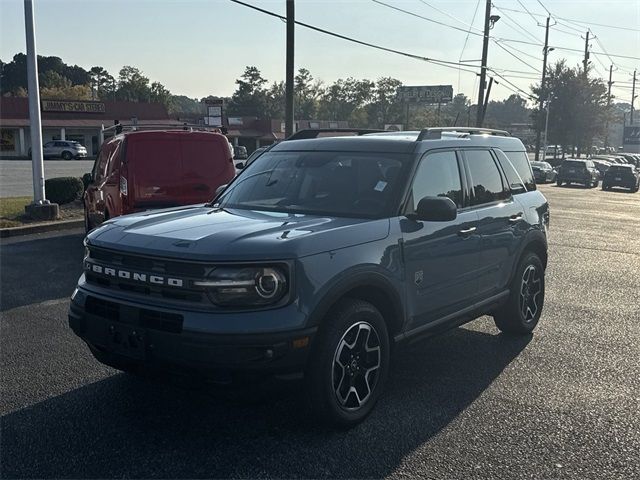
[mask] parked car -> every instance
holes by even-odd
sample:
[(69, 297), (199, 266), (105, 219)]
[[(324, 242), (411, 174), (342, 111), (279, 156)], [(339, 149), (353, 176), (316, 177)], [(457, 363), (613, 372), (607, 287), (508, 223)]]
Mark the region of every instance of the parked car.
[(531, 165), (534, 177), (536, 183), (541, 183), (554, 182), (556, 178), (556, 172), (548, 162), (540, 162), (532, 161)]
[(117, 216), (145, 210), (171, 207), (208, 202), (219, 186), (228, 183), (236, 175), (226, 137), (218, 133), (183, 130), (161, 130), (144, 131), (139, 130), (125, 132), (115, 136), (104, 143), (95, 162), (93, 171), (85, 176), (86, 189), (84, 197), (86, 231), (90, 231), (106, 220)]
[(586, 188), (597, 187), (599, 183), (598, 178), (599, 174), (592, 160), (572, 159), (565, 159), (560, 166), (556, 179), (557, 186), (560, 186), (565, 183), (567, 184), (576, 183), (583, 184)]
[[(57, 140), (48, 142), (43, 145), (43, 159), (58, 158), (66, 160), (85, 158), (87, 157), (87, 151), (86, 147), (75, 141), (63, 141)], [(32, 152), (30, 148), (28, 152), (30, 158), (32, 153)]]
[(632, 165), (613, 165), (606, 173), (602, 183), (602, 190), (609, 190), (613, 187), (621, 187), (626, 188), (633, 192), (637, 192), (640, 187), (640, 171)]
[(544, 302), (547, 253), (548, 203), (535, 184), (524, 146), (519, 139), (488, 130), (460, 129), (426, 129), (406, 137), (373, 135), (296, 140), (297, 134), (265, 151), (210, 204), (114, 218), (87, 236), (84, 271), (72, 296), (68, 324), (100, 362), (133, 373), (155, 369), (177, 371), (230, 380), (238, 373), (304, 375), (309, 400), (318, 416), (328, 424), (350, 427), (363, 420), (375, 406), (390, 372), (391, 356), (415, 339), (453, 328), (488, 313), (502, 332), (529, 335), (540, 319)]
[(600, 180), (603, 179), (606, 172), (610, 167), (611, 165), (612, 164), (608, 162), (603, 160), (592, 160), (593, 163), (595, 167), (598, 171)]
[(253, 152), (245, 161), (235, 163), (236, 174), (238, 174), (257, 158), (265, 151), (266, 151), (268, 147), (260, 147)]

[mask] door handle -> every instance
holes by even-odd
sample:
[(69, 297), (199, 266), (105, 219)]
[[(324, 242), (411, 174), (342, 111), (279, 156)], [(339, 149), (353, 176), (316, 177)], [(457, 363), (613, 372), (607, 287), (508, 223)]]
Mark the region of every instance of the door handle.
[(476, 231), (477, 228), (475, 227), (469, 227), (471, 228), (464, 229), (459, 231), (458, 234), (462, 236), (467, 236), (471, 234)]
[(509, 217), (509, 222), (514, 223), (516, 223), (523, 219), (523, 214), (524, 213), (520, 212), (517, 214), (513, 215)]

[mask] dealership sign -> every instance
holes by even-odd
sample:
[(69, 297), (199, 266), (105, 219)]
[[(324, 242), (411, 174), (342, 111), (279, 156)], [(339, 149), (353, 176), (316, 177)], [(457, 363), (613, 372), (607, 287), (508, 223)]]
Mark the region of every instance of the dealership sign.
[(450, 85), (438, 85), (436, 86), (402, 86), (397, 88), (397, 96), (400, 101), (407, 102), (433, 104), (447, 103), (453, 100), (453, 87)]
[(640, 126), (624, 126), (623, 141), (623, 145), (640, 145)]
[(85, 113), (105, 113), (105, 104), (101, 102), (68, 101), (50, 100), (42, 100), (42, 112), (62, 112)]

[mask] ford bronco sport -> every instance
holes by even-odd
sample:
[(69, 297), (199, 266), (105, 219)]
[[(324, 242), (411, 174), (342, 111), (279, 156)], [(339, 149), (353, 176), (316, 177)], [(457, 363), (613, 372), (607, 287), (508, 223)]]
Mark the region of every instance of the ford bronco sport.
[(210, 203), (125, 216), (109, 220), (87, 236), (83, 272), (70, 304), (69, 324), (99, 361), (125, 371), (174, 370), (209, 375), (252, 371), (261, 374), (303, 374), (313, 409), (325, 420), (340, 426), (353, 426), (369, 414), (383, 390), (393, 352), (409, 340), (458, 326), (488, 313), (502, 332), (530, 334), (540, 319), (544, 302), (547, 249), (548, 203), (536, 188), (523, 143), (501, 131), (459, 129), (434, 129), (390, 135), (380, 134), (285, 141), (268, 149)]

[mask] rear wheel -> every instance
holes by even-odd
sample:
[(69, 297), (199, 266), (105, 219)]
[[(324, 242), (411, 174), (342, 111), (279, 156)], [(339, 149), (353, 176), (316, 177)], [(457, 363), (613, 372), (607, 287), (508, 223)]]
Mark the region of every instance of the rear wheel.
[(314, 411), (323, 421), (339, 427), (351, 427), (362, 421), (372, 410), (382, 391), (389, 370), (389, 340), (385, 322), (379, 311), (370, 303), (353, 299), (345, 299), (329, 315), (319, 334), (306, 374), (307, 391), (311, 405)]
[(534, 252), (528, 252), (522, 258), (510, 287), (510, 295), (506, 304), (493, 314), (495, 324), (502, 332), (520, 334), (530, 334), (538, 323), (543, 308), (545, 288), (544, 268), (540, 259)]
[(556, 184), (558, 187), (562, 186), (562, 181), (559, 179), (556, 180)]

